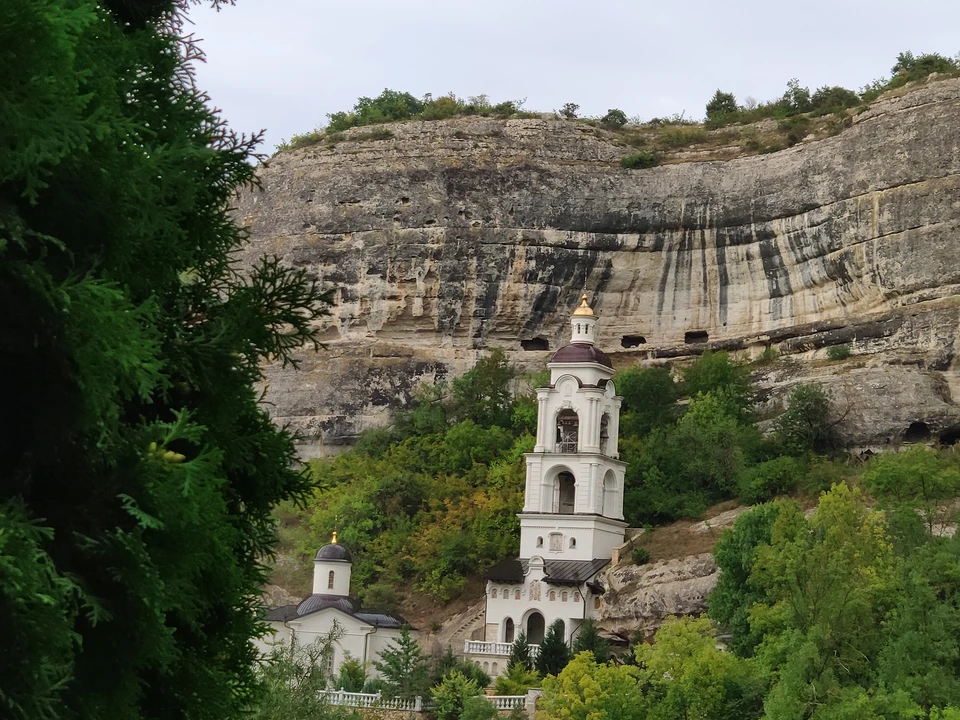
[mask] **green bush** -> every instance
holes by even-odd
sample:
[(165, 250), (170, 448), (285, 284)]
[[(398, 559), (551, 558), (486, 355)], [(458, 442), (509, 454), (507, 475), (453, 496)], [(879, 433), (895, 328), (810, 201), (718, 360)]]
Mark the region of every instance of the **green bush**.
[(646, 151), (642, 151), (622, 158), (621, 162), (621, 166), (626, 169), (644, 169), (653, 167), (659, 164), (661, 159), (658, 153)]
[(697, 126), (688, 126), (686, 127), (679, 127), (666, 130), (658, 137), (657, 142), (661, 147), (673, 149), (687, 147), (704, 141), (708, 138), (708, 133), (704, 128)]
[(497, 695), (524, 695), (530, 687), (538, 687), (540, 680), (538, 673), (521, 662), (511, 662), (508, 666), (505, 674), (495, 678), (495, 691)]
[(632, 549), (632, 559), (633, 563), (639, 566), (649, 563), (651, 558), (651, 552), (645, 547), (637, 546)]
[(778, 128), (786, 134), (786, 141), (788, 146), (792, 146), (803, 140), (809, 132), (811, 123), (808, 117), (801, 115), (793, 115), (778, 121)]
[(627, 124), (627, 117), (623, 110), (614, 108), (609, 110), (600, 120), (601, 125), (608, 128), (620, 128)]
[(832, 346), (827, 349), (827, 355), (828, 359), (835, 361), (845, 360), (851, 356), (851, 348), (847, 345), (838, 345), (836, 346)]
[(743, 502), (751, 505), (769, 500), (778, 495), (789, 493), (797, 487), (805, 469), (805, 464), (796, 458), (788, 456), (783, 456), (759, 464), (744, 470), (738, 479), (738, 495)]
[(838, 86), (829, 87), (825, 86), (818, 89), (811, 98), (811, 105), (816, 114), (826, 114), (844, 110), (859, 105), (861, 100), (858, 94), (845, 88)]
[(813, 452), (830, 450), (833, 444), (832, 427), (829, 422), (830, 399), (823, 387), (815, 383), (800, 383), (792, 390), (788, 399), (787, 408), (775, 421), (775, 438), (785, 453), (797, 456)]
[(715, 128), (721, 127), (733, 121), (737, 116), (739, 110), (735, 96), (731, 93), (727, 93), (718, 89), (713, 97), (706, 105), (706, 118), (709, 126)]
[(476, 682), (465, 677), (461, 672), (454, 670), (445, 676), (442, 682), (431, 690), (435, 705), (435, 709), (438, 720), (460, 720), (465, 708), (466, 700), (482, 695), (480, 687)]
[(479, 696), (467, 697), (463, 704), (463, 711), (460, 720), (496, 720), (498, 717), (498, 712), (493, 704), (489, 701)]

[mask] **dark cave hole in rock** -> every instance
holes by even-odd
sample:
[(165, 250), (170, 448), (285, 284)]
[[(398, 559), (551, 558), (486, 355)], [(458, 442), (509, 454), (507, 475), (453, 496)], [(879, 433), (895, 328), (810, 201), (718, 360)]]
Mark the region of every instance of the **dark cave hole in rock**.
[(621, 340), (621, 346), (624, 348), (633, 348), (646, 343), (645, 337), (641, 336), (624, 335)]
[(684, 336), (684, 342), (688, 344), (707, 342), (709, 338), (708, 331), (687, 331)]
[(955, 426), (948, 429), (939, 435), (939, 441), (941, 445), (950, 446), (957, 444), (960, 439), (960, 427)]
[(911, 423), (904, 433), (903, 438), (903, 442), (921, 442), (929, 439), (931, 435), (931, 431), (926, 423), (920, 421)]
[(521, 339), (520, 343), (523, 350), (528, 351), (542, 351), (549, 350), (549, 341), (540, 337), (522, 340)]

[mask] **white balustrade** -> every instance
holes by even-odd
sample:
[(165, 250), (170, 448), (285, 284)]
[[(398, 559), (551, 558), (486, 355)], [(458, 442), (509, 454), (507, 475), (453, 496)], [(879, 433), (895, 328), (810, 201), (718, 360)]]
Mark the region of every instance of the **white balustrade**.
[[(374, 708), (418, 712), (430, 710), (435, 706), (431, 701), (423, 701), (419, 696), (412, 700), (405, 700), (397, 698), (383, 698), (380, 693), (356, 693), (337, 690), (333, 691), (325, 691), (321, 693), (330, 705), (357, 708)], [(526, 695), (519, 696), (485, 696), (485, 699), (491, 702), (497, 710), (510, 710), (524, 707)]]
[(497, 710), (511, 710), (518, 707), (523, 709), (526, 699), (526, 695), (522, 695), (518, 696), (487, 696), (485, 699), (492, 702)]
[[(512, 649), (512, 643), (487, 642), (483, 641), (464, 640), (464, 655), (490, 655), (509, 656)], [(538, 657), (539, 645), (530, 645), (530, 658)]]

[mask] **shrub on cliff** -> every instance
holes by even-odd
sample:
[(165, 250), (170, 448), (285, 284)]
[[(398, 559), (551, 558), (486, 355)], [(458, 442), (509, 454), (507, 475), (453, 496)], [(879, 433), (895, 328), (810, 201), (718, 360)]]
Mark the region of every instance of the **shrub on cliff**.
[(658, 153), (647, 151), (642, 151), (622, 158), (621, 162), (621, 166), (626, 169), (644, 169), (653, 167), (659, 164), (661, 159)]

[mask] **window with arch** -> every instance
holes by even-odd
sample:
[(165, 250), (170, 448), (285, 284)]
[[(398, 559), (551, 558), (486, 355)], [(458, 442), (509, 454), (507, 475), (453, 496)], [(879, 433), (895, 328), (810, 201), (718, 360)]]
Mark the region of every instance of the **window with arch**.
[(491, 666), (491, 673), (495, 678), (499, 673), (499, 669), (498, 664), (497, 662), (493, 662)]
[(609, 428), (608, 429), (609, 421), (609, 413), (604, 413), (601, 418), (600, 427), (600, 437), (599, 446), (601, 454), (608, 454)]
[(514, 592), (514, 599), (516, 600), (520, 600), (521, 598), (521, 593), (520, 589), (516, 589)]
[(579, 592), (575, 592), (574, 595), (574, 602), (581, 602), (581, 596)]
[(560, 471), (554, 481), (553, 504), (553, 512), (563, 514), (573, 514), (575, 509), (576, 481), (574, 475), (568, 471)]
[(557, 423), (556, 452), (561, 453), (574, 453), (578, 452), (578, 434), (579, 418), (576, 412), (572, 409), (567, 408), (560, 411), (557, 416)]
[(569, 546), (571, 550), (576, 548), (577, 544), (576, 538), (571, 537), (569, 542)]
[(493, 599), (497, 599), (498, 597), (498, 590), (497, 588), (493, 588), (491, 592), (491, 598)]
[(542, 536), (538, 536), (536, 540), (536, 547), (538, 548), (542, 548), (543, 546), (543, 538)]
[(328, 584), (327, 588), (330, 589), (334, 589), (335, 572), (331, 570), (328, 575)]
[(556, 600), (556, 591), (551, 590), (549, 594), (549, 598), (551, 602)]
[(595, 597), (594, 600), (594, 608), (599, 610), (601, 601), (600, 597)]
[(613, 470), (608, 470), (604, 476), (602, 487), (602, 495), (601, 514), (605, 516), (614, 516), (616, 510), (617, 480)]
[(563, 602), (567, 602), (568, 600), (568, 592), (564, 590), (561, 594), (561, 601)]
[(485, 673), (489, 673), (489, 664), (486, 660), (483, 663), (483, 669)]
[(515, 625), (513, 619), (508, 617), (504, 622), (504, 643), (511, 643), (514, 641), (515, 629)]

